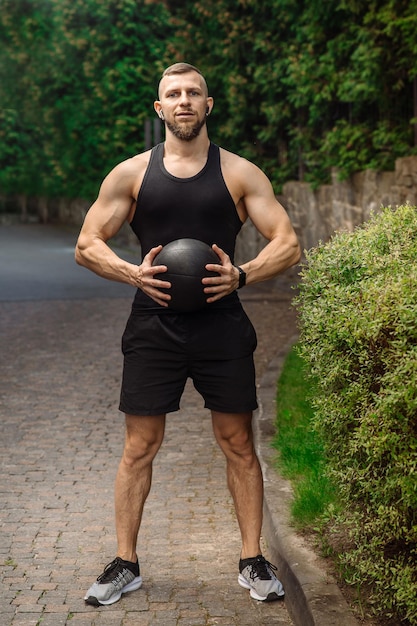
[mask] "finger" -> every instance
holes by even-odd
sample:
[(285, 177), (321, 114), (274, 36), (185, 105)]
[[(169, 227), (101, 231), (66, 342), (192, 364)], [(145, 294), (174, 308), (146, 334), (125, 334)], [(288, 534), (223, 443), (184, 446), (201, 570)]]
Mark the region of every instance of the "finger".
[[(217, 272), (218, 276), (209, 276), (202, 278), (202, 281), (203, 285), (212, 285), (210, 286), (216, 285), (220, 285), (224, 283), (224, 279), (223, 275), (219, 272)], [(210, 271), (214, 271), (216, 270), (212, 270)]]
[(162, 249), (163, 245), (158, 245), (158, 246), (151, 248), (144, 258), (144, 262), (146, 260), (151, 266), (155, 258), (159, 253)]
[(143, 265), (138, 266), (136, 280), (137, 285), (144, 291), (148, 292), (152, 289), (171, 289), (171, 282), (155, 277), (157, 276), (161, 276), (167, 271), (167, 267), (163, 266), (147, 267)]
[(229, 286), (221, 285), (215, 285), (211, 286), (205, 286), (203, 290), (205, 294), (210, 295), (215, 295), (219, 294), (226, 295), (232, 291), (227, 287)]
[(227, 293), (224, 294), (223, 291), (222, 293), (214, 294), (210, 295), (206, 300), (208, 304), (219, 300), (223, 298)]
[(206, 264), (205, 269), (209, 272), (211, 272), (217, 274), (214, 276), (206, 276), (202, 278), (202, 282), (206, 284), (207, 283), (218, 283), (221, 278), (224, 271), (222, 265), (212, 264)]
[(157, 295), (152, 296), (151, 294), (152, 299), (158, 304), (161, 306), (166, 307), (170, 306), (169, 305), (169, 300), (165, 300), (156, 296)]
[(147, 295), (151, 297), (154, 301), (161, 305), (165, 306), (165, 307), (169, 305), (169, 301), (171, 300), (171, 296), (169, 293), (161, 291), (160, 290), (155, 288), (151, 288), (151, 289), (146, 290)]
[(167, 266), (163, 265), (155, 265), (157, 266), (152, 266), (147, 270), (148, 272), (151, 276), (155, 276), (161, 273), (163, 273), (167, 271), (168, 270)]
[(217, 244), (213, 243), (212, 248), (217, 255), (218, 255), (220, 259), (225, 256), (227, 257), (228, 255), (224, 252), (222, 248), (220, 248)]
[(167, 281), (161, 280), (156, 278), (152, 280), (151, 279), (150, 284), (151, 286), (157, 289), (170, 289), (171, 287), (171, 283)]

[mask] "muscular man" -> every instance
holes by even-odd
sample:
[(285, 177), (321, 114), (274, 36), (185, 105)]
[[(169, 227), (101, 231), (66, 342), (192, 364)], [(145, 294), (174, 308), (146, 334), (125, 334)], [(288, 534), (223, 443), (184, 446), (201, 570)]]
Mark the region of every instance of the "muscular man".
[[(282, 585), (275, 575), (276, 568), (262, 556), (260, 544), (263, 502), (263, 479), (253, 443), (252, 412), (257, 407), (253, 355), (256, 344), (255, 332), (241, 305), (237, 292), (241, 286), (269, 279), (298, 262), (300, 254), (299, 244), (286, 212), (276, 199), (270, 181), (254, 164), (211, 143), (208, 136), (206, 122), (214, 103), (208, 92), (206, 82), (198, 69), (186, 63), (178, 63), (165, 70), (159, 85), (158, 100), (153, 104), (157, 114), (166, 124), (165, 142), (116, 166), (104, 180), (97, 199), (87, 214), (76, 247), (76, 261), (105, 278), (130, 284), (138, 288), (123, 338), (124, 364), (120, 408), (125, 414), (126, 434), (125, 445), (115, 483), (115, 503), (117, 555), (86, 593), (85, 602), (96, 606), (116, 602), (123, 593), (138, 589), (142, 583), (136, 549), (143, 508), (151, 486), (152, 462), (163, 440), (166, 414), (177, 410), (186, 380), (189, 376), (211, 412), (214, 435), (226, 458), (228, 485), (233, 498), (242, 540), (238, 581), (256, 600), (271, 601), (284, 596)], [(151, 264), (164, 245), (180, 238), (200, 239), (213, 247), (219, 258), (218, 264), (207, 265), (207, 269), (218, 274), (202, 279), (208, 305), (195, 313), (179, 313), (170, 308), (169, 282), (154, 277), (168, 268)], [(238, 268), (233, 264), (236, 236), (247, 217), (268, 241), (259, 254)], [(142, 249), (142, 262), (138, 265), (126, 262), (115, 254), (106, 243), (127, 221), (137, 235)]]

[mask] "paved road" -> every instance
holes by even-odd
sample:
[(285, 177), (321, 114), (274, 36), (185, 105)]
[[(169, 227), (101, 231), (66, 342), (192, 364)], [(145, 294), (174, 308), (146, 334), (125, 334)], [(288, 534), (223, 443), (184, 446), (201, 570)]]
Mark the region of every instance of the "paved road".
[[(225, 480), (225, 463), (212, 437), (209, 416), (192, 387), (187, 387), (182, 410), (168, 418), (166, 439), (155, 464), (153, 488), (146, 507), (139, 548), (144, 584), (141, 590), (125, 596), (114, 606), (95, 609), (84, 604), (81, 596), (106, 563), (114, 558), (113, 482), (123, 442), (122, 416), (117, 410), (121, 366), (120, 339), (133, 296), (131, 288), (102, 280), (72, 263), (74, 235), (48, 226), (0, 227), (0, 401), (1, 431), (0, 544), (2, 581), (0, 611), (0, 626), (196, 626), (205, 625), (241, 626), (292, 625), (284, 602), (266, 604), (254, 602), (237, 584), (237, 562), (240, 546), (237, 525)], [(274, 341), (284, 341), (293, 331), (293, 314), (289, 312), (289, 292), (285, 284), (279, 295), (257, 290), (246, 291), (247, 309), (258, 331), (257, 367), (261, 375), (274, 353)]]

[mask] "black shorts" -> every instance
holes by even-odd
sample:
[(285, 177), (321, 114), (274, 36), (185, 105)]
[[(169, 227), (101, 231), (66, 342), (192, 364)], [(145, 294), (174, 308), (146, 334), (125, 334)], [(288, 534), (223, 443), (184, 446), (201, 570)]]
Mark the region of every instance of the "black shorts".
[(187, 378), (191, 378), (196, 389), (204, 397), (205, 407), (214, 411), (232, 413), (248, 412), (257, 408), (255, 377), (253, 354), (257, 343), (255, 329), (243, 309), (239, 306), (231, 309), (206, 310), (195, 313), (179, 313), (145, 314), (141, 311), (132, 310), (122, 340), (124, 362), (120, 406), (120, 410), (128, 414), (148, 416), (168, 413), (178, 410)]

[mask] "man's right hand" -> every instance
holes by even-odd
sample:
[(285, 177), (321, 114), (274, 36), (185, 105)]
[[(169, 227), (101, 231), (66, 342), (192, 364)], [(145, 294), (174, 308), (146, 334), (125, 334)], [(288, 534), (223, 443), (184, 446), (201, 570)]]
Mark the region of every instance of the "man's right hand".
[(172, 286), (170, 282), (155, 278), (155, 275), (168, 271), (166, 265), (152, 265), (155, 258), (162, 249), (162, 245), (152, 248), (144, 258), (142, 264), (138, 266), (136, 276), (134, 276), (135, 286), (139, 287), (144, 292), (160, 305), (167, 308), (171, 298), (170, 294), (159, 290), (164, 289), (168, 289)]

